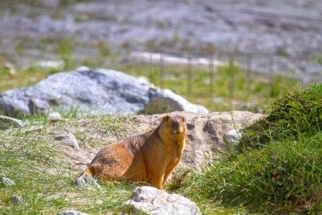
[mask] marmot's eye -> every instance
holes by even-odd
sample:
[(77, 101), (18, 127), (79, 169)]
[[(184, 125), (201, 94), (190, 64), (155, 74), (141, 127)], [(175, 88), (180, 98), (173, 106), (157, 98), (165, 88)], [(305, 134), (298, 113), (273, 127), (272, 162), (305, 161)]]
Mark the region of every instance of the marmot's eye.
[(167, 115), (163, 117), (164, 122), (165, 121), (168, 121), (170, 117), (171, 116)]

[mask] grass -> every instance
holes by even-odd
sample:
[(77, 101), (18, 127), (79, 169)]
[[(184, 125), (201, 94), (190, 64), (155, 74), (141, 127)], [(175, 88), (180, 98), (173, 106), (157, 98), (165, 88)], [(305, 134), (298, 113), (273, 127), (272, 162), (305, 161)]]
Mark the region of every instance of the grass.
[[(217, 214), (217, 207), (224, 207), (223, 214), (229, 214), (229, 210), (233, 210), (233, 215), (239, 211), (246, 214), (252, 213), (271, 214), (278, 212), (282, 214), (322, 214), (322, 188), (321, 183), (322, 171), (321, 148), (322, 137), (321, 108), (320, 102), (322, 93), (322, 85), (314, 85), (305, 90), (299, 88), (290, 92), (283, 98), (272, 102), (268, 112), (268, 116), (247, 127), (237, 149), (233, 152), (224, 155), (217, 161), (215, 165), (205, 170), (203, 174), (194, 174), (184, 179), (180, 187), (176, 191), (198, 202), (206, 208)], [(209, 209), (209, 203), (215, 205)]]
[[(186, 66), (174, 66), (168, 65), (163, 68), (158, 65), (152, 65), (152, 66), (136, 64), (123, 64), (116, 67), (118, 69), (131, 75), (147, 77), (155, 86), (169, 89), (185, 98), (190, 102), (203, 105), (211, 111), (217, 111), (238, 110), (247, 109), (247, 103), (251, 102), (255, 102), (256, 106), (252, 111), (256, 111), (268, 105), (267, 98), (281, 98), (287, 91), (287, 87), (291, 88), (295, 86), (295, 80), (282, 78), (281, 76), (275, 76), (272, 83), (264, 82), (262, 77), (253, 74), (247, 79), (246, 71), (236, 66), (217, 66), (212, 73), (207, 67), (199, 66), (190, 67)], [(218, 98), (220, 102), (216, 102)]]
[(317, 55), (319, 56), (316, 56), (309, 60), (312, 62), (318, 64), (322, 64), (322, 55)]
[[(75, 119), (67, 119), (54, 122), (41, 120), (35, 117), (34, 120), (44, 122), (40, 125), (30, 125), (24, 128), (0, 131), (1, 144), (0, 145), (0, 177), (7, 177), (16, 182), (16, 186), (7, 186), (0, 182), (0, 204), (1, 214), (56, 214), (61, 211), (69, 209), (73, 209), (93, 214), (105, 214), (112, 211), (121, 211), (117, 208), (123, 202), (129, 198), (134, 189), (123, 183), (117, 185), (113, 184), (102, 183), (102, 189), (97, 189), (91, 186), (77, 187), (71, 183), (72, 178), (76, 175), (75, 164), (77, 157), (80, 152), (75, 152), (62, 142), (54, 140), (56, 136), (62, 133), (67, 128), (73, 132), (80, 142), (82, 148), (91, 149), (95, 147), (100, 148), (115, 134), (118, 138), (124, 138), (125, 135), (124, 128), (128, 127), (128, 118), (124, 117), (120, 118), (113, 116), (108, 116), (101, 118), (88, 118), (81, 122)], [(11, 202), (11, 197), (16, 195), (21, 197), (28, 203), (20, 205), (16, 205)]]
[(309, 136), (315, 135), (321, 131), (322, 126), (321, 122), (322, 116), (321, 100), (322, 96), (322, 85), (315, 85), (303, 91), (299, 86), (294, 90), (290, 91), (286, 96), (281, 99), (273, 101), (271, 106), (268, 110), (269, 116), (250, 126), (246, 131), (240, 143), (241, 148), (250, 147), (256, 147), (260, 144), (267, 143), (271, 141), (279, 141), (285, 139), (292, 141), (298, 140), (302, 135)]

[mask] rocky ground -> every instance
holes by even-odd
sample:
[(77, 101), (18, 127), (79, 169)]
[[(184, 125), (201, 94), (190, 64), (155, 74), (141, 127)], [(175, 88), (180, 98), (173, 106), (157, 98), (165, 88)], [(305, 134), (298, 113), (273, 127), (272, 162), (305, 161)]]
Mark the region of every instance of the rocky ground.
[[(113, 0), (107, 2), (98, 0), (88, 2), (78, 1), (68, 4), (64, 1), (54, 0), (41, 0), (13, 4), (8, 1), (1, 2), (0, 17), (0, 49), (2, 61), (13, 63), (17, 66), (24, 66), (36, 61), (60, 60), (51, 44), (51, 40), (58, 38), (67, 38), (78, 41), (78, 45), (74, 49), (74, 57), (80, 58), (93, 57), (97, 52), (96, 41), (106, 41), (109, 47), (129, 60), (127, 55), (134, 51), (141, 51), (158, 52), (177, 55), (204, 56), (225, 60), (233, 54), (235, 59), (246, 68), (263, 74), (276, 73), (281, 73), (287, 76), (298, 78), (304, 82), (320, 82), (322, 78), (320, 74), (322, 70), (322, 2), (318, 0), (275, 0), (271, 1), (259, 0), (249, 0), (245, 1), (225, 0), (212, 1), (208, 0), (193, 0), (177, 1), (161, 0), (155, 1), (139, 0), (135, 1)], [(110, 62), (106, 59), (106, 66)]]

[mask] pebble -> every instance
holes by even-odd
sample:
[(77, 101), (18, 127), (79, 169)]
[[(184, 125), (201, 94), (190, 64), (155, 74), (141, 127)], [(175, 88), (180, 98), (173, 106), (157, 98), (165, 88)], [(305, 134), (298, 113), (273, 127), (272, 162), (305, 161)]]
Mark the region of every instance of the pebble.
[(4, 185), (9, 186), (13, 186), (17, 184), (12, 180), (6, 177), (2, 177), (1, 180)]
[(14, 196), (11, 197), (11, 202), (12, 200), (13, 204), (19, 205), (20, 204), (25, 204), (26, 202), (22, 197), (14, 195)]

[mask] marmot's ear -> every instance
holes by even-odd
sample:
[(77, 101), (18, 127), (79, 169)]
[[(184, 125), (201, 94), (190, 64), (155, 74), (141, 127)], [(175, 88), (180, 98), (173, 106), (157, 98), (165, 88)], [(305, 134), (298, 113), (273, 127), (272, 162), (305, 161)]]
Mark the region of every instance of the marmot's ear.
[(168, 121), (170, 117), (171, 116), (167, 115), (163, 117), (163, 121)]
[(186, 118), (182, 116), (181, 117), (183, 122), (186, 122)]

